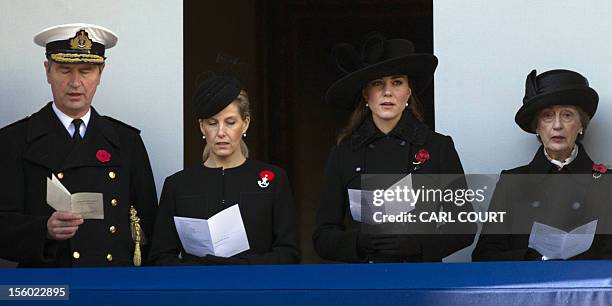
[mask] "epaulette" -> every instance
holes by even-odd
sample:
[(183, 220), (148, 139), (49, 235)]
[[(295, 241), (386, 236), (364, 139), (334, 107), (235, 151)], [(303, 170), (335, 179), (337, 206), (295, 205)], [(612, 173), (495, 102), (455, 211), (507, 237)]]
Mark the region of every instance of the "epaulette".
[(30, 116), (28, 116), (19, 120), (9, 124), (1, 128), (0, 127), (0, 131), (2, 131), (16, 125), (26, 121), (30, 119)]
[(105, 118), (112, 122), (113, 122), (127, 128), (132, 130), (139, 134), (140, 134), (141, 131), (138, 129), (121, 121), (111, 117), (107, 116), (102, 116)]

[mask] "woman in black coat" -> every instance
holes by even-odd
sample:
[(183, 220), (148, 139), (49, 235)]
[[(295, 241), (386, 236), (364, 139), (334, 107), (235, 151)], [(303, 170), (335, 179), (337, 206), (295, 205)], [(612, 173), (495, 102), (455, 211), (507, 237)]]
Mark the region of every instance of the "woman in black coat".
[[(157, 234), (152, 242), (151, 259), (159, 265), (251, 264), (295, 263), (299, 262), (299, 252), (297, 247), (295, 210), (290, 186), (285, 172), (280, 168), (248, 158), (248, 150), (245, 143), (242, 139), (246, 134), (250, 121), (248, 96), (236, 78), (228, 76), (212, 76), (199, 85), (194, 96), (194, 108), (199, 120), (201, 131), (206, 142), (202, 165), (181, 171), (167, 178), (164, 185), (160, 201), (159, 212), (154, 229)], [(238, 203), (240, 214), (247, 236), (249, 246), (248, 250), (227, 258), (212, 255), (198, 256), (187, 252), (179, 237), (174, 217), (184, 217), (202, 219), (207, 219)]]
[[(610, 179), (605, 173), (606, 166), (594, 163), (580, 142), (598, 105), (598, 95), (589, 85), (587, 79), (577, 72), (566, 70), (551, 70), (538, 75), (534, 69), (527, 77), (523, 105), (516, 114), (515, 121), (526, 132), (535, 134), (541, 145), (529, 164), (503, 171), (491, 201), (489, 211), (506, 211), (506, 220), (502, 223), (486, 223), (473, 254), (473, 261), (572, 259), (589, 259), (612, 258), (609, 232), (607, 205), (612, 197)], [(530, 241), (532, 228), (535, 222), (558, 228), (567, 232), (597, 219), (597, 232), (589, 249), (572, 257), (556, 256), (549, 258), (538, 251), (540, 245)]]
[[(418, 234), (405, 224), (390, 230), (384, 225), (369, 225), (364, 222), (371, 216), (353, 217), (349, 209), (349, 189), (361, 190), (361, 175), (374, 174), (463, 174), (463, 169), (451, 138), (431, 131), (424, 123), (420, 104), (416, 97), (416, 92), (423, 89), (431, 80), (437, 64), (437, 58), (430, 54), (415, 54), (412, 42), (402, 39), (386, 40), (379, 34), (372, 34), (365, 40), (361, 56), (351, 45), (339, 44), (334, 50), (339, 67), (348, 74), (330, 86), (326, 96), (327, 101), (341, 107), (350, 108), (356, 107), (348, 125), (340, 134), (337, 145), (332, 149), (325, 168), (320, 207), (317, 213), (317, 227), (313, 235), (315, 249), (322, 258), (341, 262), (376, 262), (437, 261), (472, 243), (474, 228), (473, 224), (454, 224), (442, 225), (434, 223), (419, 228)], [(442, 202), (446, 212), (472, 211), (470, 204), (460, 206)], [(461, 176), (456, 187), (465, 187), (465, 181)], [(446, 235), (451, 232), (464, 235)], [(440, 205), (431, 210), (439, 211)]]

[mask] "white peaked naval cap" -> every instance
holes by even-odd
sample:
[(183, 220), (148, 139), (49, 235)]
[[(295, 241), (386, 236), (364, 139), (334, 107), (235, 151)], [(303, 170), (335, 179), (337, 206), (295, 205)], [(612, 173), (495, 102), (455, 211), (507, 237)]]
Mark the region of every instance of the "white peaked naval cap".
[(109, 49), (116, 45), (118, 38), (116, 34), (110, 30), (100, 26), (83, 23), (75, 23), (54, 26), (43, 30), (34, 36), (34, 42), (38, 45), (46, 48), (46, 54), (51, 60), (62, 63), (80, 63), (99, 64), (103, 63), (105, 59), (104, 55), (105, 49)]

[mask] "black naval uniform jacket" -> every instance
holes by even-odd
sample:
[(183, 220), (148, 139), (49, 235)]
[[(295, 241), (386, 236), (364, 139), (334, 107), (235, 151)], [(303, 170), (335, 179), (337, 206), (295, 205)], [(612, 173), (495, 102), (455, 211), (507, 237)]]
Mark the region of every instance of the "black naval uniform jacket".
[[(360, 189), (362, 174), (463, 174), (463, 169), (451, 137), (442, 135), (432, 131), (424, 124), (416, 119), (410, 111), (405, 111), (397, 125), (386, 135), (376, 127), (371, 116), (367, 117), (361, 126), (357, 128), (350, 139), (332, 148), (325, 167), (320, 206), (316, 218), (316, 228), (313, 236), (314, 248), (323, 259), (345, 262), (372, 262), (437, 261), (471, 244), (476, 230), (474, 224), (450, 224), (437, 229), (431, 229), (431, 235), (414, 235), (420, 250), (413, 256), (403, 257), (387, 256), (377, 253), (362, 255), (357, 251), (357, 239), (364, 224), (353, 220), (349, 208), (348, 189)], [(430, 159), (415, 168), (415, 154), (423, 148), (430, 153)], [(445, 211), (472, 211), (471, 203), (460, 207), (453, 205), (444, 206)], [(461, 176), (462, 184), (465, 189), (465, 179)], [(454, 232), (464, 235), (447, 235)], [(418, 187), (413, 183), (414, 189)]]
[(593, 162), (582, 145), (578, 143), (578, 153), (575, 159), (560, 170), (546, 158), (541, 145), (530, 163), (513, 169), (502, 171), (491, 201), (489, 211), (506, 211), (505, 223), (486, 223), (472, 256), (474, 261), (508, 261), (541, 260), (543, 255), (528, 247), (531, 228), (534, 222), (538, 222), (568, 231), (596, 219), (598, 220), (596, 235), (590, 249), (569, 259), (595, 259), (612, 258), (612, 246), (610, 232), (610, 208), (606, 209), (612, 198), (612, 181), (609, 175), (603, 174), (598, 178), (593, 177)]
[[(160, 201), (159, 212), (155, 225), (155, 235), (151, 252), (151, 261), (158, 265), (195, 265), (218, 264), (271, 264), (298, 263), (300, 259), (296, 235), (296, 218), (293, 197), (287, 176), (281, 168), (248, 158), (242, 165), (227, 169), (206, 167), (202, 165), (179, 171), (165, 180)], [(225, 258), (209, 255), (201, 257), (186, 253), (179, 238), (174, 221), (174, 216), (207, 219), (236, 203), (238, 204), (245, 228), (250, 249), (229, 258)], [(275, 178), (265, 187), (260, 186), (260, 173), (265, 170), (272, 171)]]
[[(76, 146), (67, 131), (53, 111), (50, 103), (31, 116), (6, 127), (0, 131), (0, 141), (3, 147), (0, 153), (0, 167), (4, 173), (0, 180), (0, 257), (18, 262), (20, 267), (133, 266), (134, 243), (130, 231), (130, 205), (136, 207), (145, 236), (150, 236), (157, 208), (157, 200), (153, 177), (146, 150), (137, 130), (111, 118), (101, 116), (92, 108), (89, 124), (84, 139)], [(74, 237), (68, 240), (58, 241), (47, 239), (47, 220), (54, 211), (46, 202), (46, 181), (52, 174), (56, 175), (64, 186), (72, 193), (85, 192), (98, 192), (103, 194), (104, 220), (87, 219), (79, 227)], [(105, 150), (110, 153), (110, 161), (102, 162), (96, 157), (98, 150)], [(148, 248), (145, 244), (141, 249), (145, 260)]]

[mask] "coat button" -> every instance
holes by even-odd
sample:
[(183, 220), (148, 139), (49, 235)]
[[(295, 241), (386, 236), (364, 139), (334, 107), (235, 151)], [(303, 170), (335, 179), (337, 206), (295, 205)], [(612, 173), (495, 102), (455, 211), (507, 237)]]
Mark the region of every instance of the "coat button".
[(112, 254), (108, 254), (107, 253), (106, 258), (108, 262), (112, 262), (113, 259)]
[(375, 148), (375, 145), (374, 144), (370, 144), (367, 146), (371, 149)]
[(60, 180), (64, 178), (64, 174), (61, 172), (60, 172), (56, 175), (59, 180), (60, 178)]
[(581, 203), (579, 202), (575, 202), (572, 204), (572, 208), (575, 210), (579, 209), (581, 205)]
[(116, 174), (114, 171), (110, 171), (108, 174), (109, 178), (114, 179), (115, 179), (117, 175)]
[(535, 201), (531, 203), (531, 206), (535, 208), (536, 208), (540, 207), (541, 203), (539, 201)]
[(80, 257), (80, 253), (76, 251), (72, 253), (72, 255), (74, 259), (79, 259)]
[(118, 204), (118, 200), (116, 199), (112, 199), (111, 201), (111, 205), (114, 207), (116, 207)]
[(355, 172), (361, 172), (362, 168), (361, 170), (361, 167), (356, 167), (355, 170)]
[(406, 145), (406, 141), (403, 141), (403, 140), (398, 144), (403, 147), (404, 146)]
[(115, 226), (111, 226), (110, 225), (109, 230), (111, 234), (115, 234), (116, 232), (116, 228)]

